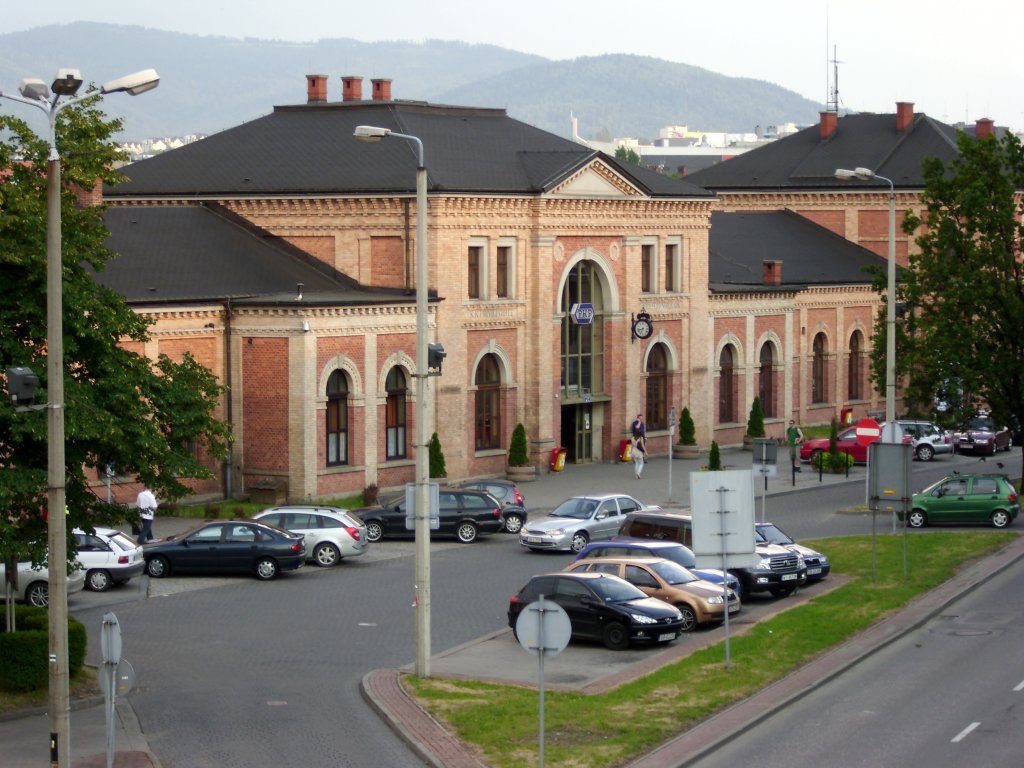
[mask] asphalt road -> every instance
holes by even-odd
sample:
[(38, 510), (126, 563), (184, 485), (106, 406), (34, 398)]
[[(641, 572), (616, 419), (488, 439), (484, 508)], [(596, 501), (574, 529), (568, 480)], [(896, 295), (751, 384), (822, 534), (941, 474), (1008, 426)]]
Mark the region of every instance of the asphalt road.
[(1022, 743), (1018, 711), (1024, 702), (1024, 576), (1019, 565), (1008, 569), (981, 587), (961, 598), (932, 620), (771, 717), (747, 729), (705, 759), (686, 764), (699, 768), (722, 768), (752, 764), (764, 768), (789, 768), (793, 765), (852, 768), (902, 767), (957, 768), (970, 765), (991, 768), (1016, 768), (1021, 765)]
[[(417, 757), (363, 704), (358, 683), (370, 669), (404, 667), (415, 658), (413, 593), (414, 575), (413, 542), (378, 542), (369, 553), (328, 571), (309, 566), (267, 584), (244, 577), (140, 579), (105, 594), (83, 593), (72, 597), (71, 609), (91, 632), (89, 662), (99, 662), (101, 615), (114, 609), (123, 629), (123, 656), (133, 664), (138, 680), (129, 698), (152, 750), (164, 768), (257, 768), (276, 765), (369, 767), (420, 765)], [(505, 627), (507, 598), (536, 573), (558, 570), (571, 558), (567, 553), (529, 553), (520, 548), (514, 536), (495, 535), (470, 546), (438, 541), (431, 545), (433, 614), (432, 651), (436, 654)], [(871, 532), (871, 515), (836, 511), (864, 502), (864, 483), (818, 486), (807, 471), (799, 475), (801, 492), (767, 497), (766, 515), (798, 539)], [(568, 476), (525, 488), (529, 510), (548, 508), (577, 490), (580, 479)], [(630, 467), (601, 466), (601, 478), (645, 500), (658, 499), (656, 460), (650, 477), (630, 485)], [(950, 457), (915, 467), (915, 490), (956, 468), (970, 472), (976, 459)], [(1006, 471), (1020, 473), (1019, 453), (1005, 455)], [(532, 659), (523, 651), (524, 666)], [(686, 476), (678, 472), (677, 487)]]

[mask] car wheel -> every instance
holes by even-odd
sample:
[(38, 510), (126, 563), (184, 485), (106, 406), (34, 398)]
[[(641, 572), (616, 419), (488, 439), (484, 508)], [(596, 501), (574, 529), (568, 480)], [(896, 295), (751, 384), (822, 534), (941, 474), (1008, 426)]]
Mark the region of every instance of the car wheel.
[(784, 598), (790, 596), (795, 591), (795, 587), (791, 586), (784, 587), (772, 587), (769, 591), (772, 596), (776, 598)]
[(927, 523), (927, 519), (926, 514), (921, 510), (915, 509), (912, 510), (907, 519), (909, 526), (913, 528), (923, 528)]
[(917, 447), (917, 458), (922, 461), (931, 461), (934, 455), (934, 450), (931, 445), (924, 443)]
[(458, 541), (465, 544), (472, 543), (478, 539), (478, 528), (474, 523), (467, 521), (460, 524), (457, 529), (456, 534)]
[(107, 590), (112, 586), (113, 582), (109, 573), (104, 570), (92, 570), (87, 572), (86, 577), (86, 585), (90, 590), (98, 592), (103, 592)]
[(1010, 522), (1010, 516), (1005, 510), (995, 510), (991, 516), (991, 523), (996, 528), (1004, 528), (1008, 526)]
[(514, 513), (512, 513), (506, 516), (504, 528), (506, 532), (513, 534), (519, 533), (523, 525), (523, 519), (521, 515)]
[(323, 542), (314, 548), (313, 557), (314, 561), (318, 566), (325, 567), (332, 567), (338, 564), (341, 560), (341, 554), (338, 548), (334, 544), (327, 542)]
[(260, 580), (268, 581), (274, 579), (278, 574), (279, 570), (277, 562), (273, 558), (267, 557), (263, 557), (256, 562), (256, 577)]
[(27, 603), (35, 607), (44, 608), (48, 608), (48, 583), (39, 581), (30, 584), (25, 593), (25, 598)]
[(697, 617), (695, 611), (688, 604), (676, 604), (677, 609), (682, 613), (682, 625), (679, 631), (686, 632), (693, 631), (697, 626)]
[(581, 552), (586, 547), (589, 542), (589, 536), (584, 532), (580, 531), (573, 535), (570, 546), (572, 552), (577, 553)]
[(375, 542), (380, 541), (383, 537), (383, 526), (378, 522), (372, 521), (365, 524), (366, 530), (366, 537), (369, 542)]
[(629, 633), (626, 627), (620, 622), (613, 621), (607, 624), (604, 628), (602, 635), (602, 642), (608, 649), (615, 650), (626, 650), (629, 646)]
[(823, 452), (823, 449), (815, 449), (810, 452), (809, 460), (812, 466), (816, 468), (820, 465), (820, 457)]
[(155, 578), (162, 578), (168, 576), (170, 572), (170, 566), (168, 560), (162, 556), (155, 556), (146, 561), (146, 571), (149, 576)]

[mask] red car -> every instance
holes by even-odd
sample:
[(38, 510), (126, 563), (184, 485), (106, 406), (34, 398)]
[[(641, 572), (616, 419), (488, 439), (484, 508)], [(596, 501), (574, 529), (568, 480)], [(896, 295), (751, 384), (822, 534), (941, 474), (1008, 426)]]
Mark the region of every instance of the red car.
[[(851, 454), (856, 463), (867, 463), (868, 446), (860, 444), (857, 439), (856, 426), (844, 428), (838, 433), (836, 444), (839, 451)], [(829, 452), (829, 437), (806, 440), (800, 446), (800, 459), (806, 461), (811, 461), (814, 454)]]
[(1010, 430), (1004, 426), (998, 426), (991, 416), (984, 412), (980, 412), (974, 416), (960, 429), (955, 432), (953, 436), (954, 451), (958, 453), (969, 453), (994, 456), (998, 450), (1010, 451), (1012, 444)]

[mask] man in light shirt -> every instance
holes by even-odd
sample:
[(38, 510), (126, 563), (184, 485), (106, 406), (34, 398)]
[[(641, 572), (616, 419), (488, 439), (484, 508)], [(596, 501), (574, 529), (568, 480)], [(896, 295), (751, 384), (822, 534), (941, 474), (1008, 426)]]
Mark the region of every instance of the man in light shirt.
[(154, 539), (152, 532), (152, 527), (155, 511), (158, 506), (156, 499), (152, 491), (145, 487), (138, 494), (136, 503), (139, 513), (141, 528), (137, 541), (138, 544), (143, 544), (145, 541)]

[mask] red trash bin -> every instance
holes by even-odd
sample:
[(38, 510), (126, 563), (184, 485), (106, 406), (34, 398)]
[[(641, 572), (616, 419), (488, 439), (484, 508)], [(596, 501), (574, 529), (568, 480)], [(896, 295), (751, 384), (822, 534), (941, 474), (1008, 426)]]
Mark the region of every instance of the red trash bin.
[(840, 419), (840, 423), (844, 425), (851, 425), (853, 422), (853, 409), (850, 407), (845, 407), (841, 409)]
[(619, 460), (622, 462), (628, 462), (632, 461), (632, 441), (628, 439), (620, 439), (619, 454)]

